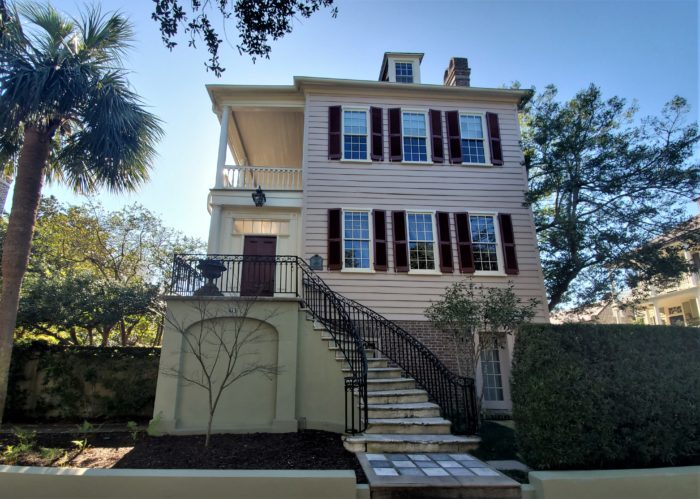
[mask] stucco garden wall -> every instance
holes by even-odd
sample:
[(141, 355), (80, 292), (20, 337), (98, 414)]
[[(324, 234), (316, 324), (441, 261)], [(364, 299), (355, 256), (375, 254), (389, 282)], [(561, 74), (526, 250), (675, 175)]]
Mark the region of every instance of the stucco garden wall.
[[(208, 392), (195, 383), (186, 381), (185, 376), (193, 379), (199, 376), (198, 361), (190, 352), (182, 331), (194, 331), (214, 323), (226, 336), (235, 333), (239, 319), (234, 318), (245, 302), (249, 304), (242, 332), (254, 331), (259, 340), (243, 348), (240, 366), (255, 364), (277, 365), (279, 374), (268, 378), (259, 372), (240, 379), (223, 392), (212, 426), (214, 432), (290, 432), (302, 428), (344, 431), (344, 391), (342, 367), (321, 337), (321, 331), (315, 329), (296, 299), (260, 298), (251, 303), (234, 298), (215, 297), (206, 299), (171, 297), (167, 299), (168, 315), (165, 326), (154, 409), (154, 422), (161, 433), (201, 433), (206, 429), (208, 414)], [(217, 341), (206, 345), (205, 354), (209, 362), (216, 355)], [(217, 375), (221, 379), (224, 365)]]

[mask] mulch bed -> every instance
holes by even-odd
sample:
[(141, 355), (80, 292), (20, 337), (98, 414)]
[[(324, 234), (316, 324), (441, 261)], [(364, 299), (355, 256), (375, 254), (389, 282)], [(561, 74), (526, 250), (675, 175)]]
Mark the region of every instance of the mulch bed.
[[(213, 435), (209, 449), (204, 447), (204, 436), (172, 436), (150, 437), (142, 433), (138, 435), (135, 442), (130, 432), (95, 433), (87, 435), (88, 447), (81, 452), (75, 450), (74, 440), (83, 439), (82, 435), (61, 433), (39, 433), (36, 437), (36, 447), (65, 449), (70, 455), (48, 462), (37, 453), (17, 462), (18, 465), (148, 469), (257, 469), (312, 470), (347, 469), (355, 471), (359, 484), (368, 482), (354, 454), (344, 449), (340, 435), (311, 429), (299, 432), (275, 434), (267, 433)], [(16, 438), (10, 434), (0, 434), (0, 452), (7, 446), (16, 444)]]

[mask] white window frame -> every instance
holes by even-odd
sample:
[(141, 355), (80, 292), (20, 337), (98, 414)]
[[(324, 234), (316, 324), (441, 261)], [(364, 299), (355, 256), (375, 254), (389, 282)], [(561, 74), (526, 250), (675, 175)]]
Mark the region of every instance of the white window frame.
[[(371, 163), (371, 143), (370, 114), (370, 110), (369, 106), (342, 106), (341, 111), (341, 161), (344, 162)], [(350, 159), (345, 157), (345, 124), (344, 115), (346, 111), (360, 111), (365, 112), (366, 122), (367, 156), (365, 159)]]
[[(401, 118), (401, 141), (402, 163), (406, 164), (433, 165), (432, 158), (430, 126), (428, 111), (424, 109), (401, 108), (400, 112)], [(425, 139), (426, 141), (426, 161), (409, 161), (405, 159), (404, 148), (404, 141), (406, 137), (403, 117), (404, 113), (415, 114), (421, 114), (425, 117), (426, 133)]]
[[(502, 247), (499, 221), (498, 217), (498, 213), (492, 212), (464, 210), (468, 212), (469, 220), (469, 228), (470, 242), (472, 246), (472, 252), (475, 243), (473, 239), (473, 232), (471, 226), (471, 217), (476, 216), (491, 217), (493, 220), (496, 239), (496, 253), (498, 268), (496, 271), (484, 270), (479, 270), (475, 269), (474, 275), (493, 276), (506, 276), (504, 268), (504, 259), (502, 251)], [(476, 261), (474, 257), (474, 264), (476, 267)]]
[[(398, 83), (396, 80), (396, 63), (412, 63), (413, 80), (413, 84), (420, 84), (421, 80), (420, 75), (420, 62), (419, 58), (405, 57), (390, 57), (388, 61), (387, 75), (389, 82)], [(409, 85), (406, 83), (402, 83), (400, 84)]]
[[(484, 148), (484, 154), (485, 162), (483, 163), (462, 162), (461, 164), (467, 166), (494, 166), (492, 162), (489, 139), (488, 136), (488, 128), (486, 123), (485, 112), (479, 112), (464, 110), (460, 110), (459, 113), (460, 141), (460, 150), (462, 141), (461, 118), (463, 116), (479, 116), (481, 119), (481, 124)], [(461, 159), (463, 160), (463, 154)]]
[[(424, 275), (431, 275), (440, 274), (437, 235), (436, 210), (407, 209), (405, 213), (406, 240), (409, 274)], [(410, 243), (411, 243), (409, 228), (409, 214), (428, 214), (431, 218), (433, 246), (434, 269), (412, 269), (411, 266)]]
[[(374, 241), (372, 211), (371, 209), (363, 208), (341, 208), (341, 251), (342, 263), (341, 272), (358, 273), (374, 273), (374, 255), (373, 251)], [(368, 217), (369, 255), (369, 259), (368, 268), (351, 268), (345, 267), (345, 213), (350, 212), (367, 213)]]
[[(496, 403), (501, 403), (505, 401), (506, 394), (502, 354), (502, 352), (508, 353), (504, 349), (496, 347), (481, 352), (480, 360), (481, 380), (481, 394), (485, 402)], [(488, 375), (484, 372), (485, 364), (490, 362), (497, 363), (498, 367), (498, 372), (497, 377), (500, 383), (500, 387), (487, 387), (487, 380), (488, 376), (496, 376), (491, 374)], [(490, 399), (486, 397), (487, 388), (496, 391), (500, 389), (501, 394), (501, 398)], [(492, 352), (495, 351), (498, 358), (497, 361), (486, 360), (484, 357), (487, 352)]]
[[(394, 62), (394, 79), (396, 83), (411, 84), (416, 83), (416, 79), (415, 68), (416, 64), (413, 60), (399, 59), (395, 59)], [(411, 70), (412, 82), (398, 82), (397, 64), (407, 64), (411, 66)]]

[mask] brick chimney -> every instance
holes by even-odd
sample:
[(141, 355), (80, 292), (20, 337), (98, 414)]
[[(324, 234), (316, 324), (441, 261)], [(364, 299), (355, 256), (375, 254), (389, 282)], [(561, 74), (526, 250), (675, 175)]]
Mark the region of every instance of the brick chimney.
[(470, 87), (470, 76), (471, 70), (469, 67), (467, 58), (454, 57), (450, 60), (449, 65), (444, 74), (444, 86), (453, 86)]

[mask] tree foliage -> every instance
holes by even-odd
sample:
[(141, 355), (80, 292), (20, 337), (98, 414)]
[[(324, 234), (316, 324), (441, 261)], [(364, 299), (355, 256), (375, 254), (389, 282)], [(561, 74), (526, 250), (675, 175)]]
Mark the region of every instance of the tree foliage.
[(659, 116), (636, 120), (637, 108), (618, 97), (604, 99), (600, 89), (592, 85), (567, 102), (558, 102), (556, 87), (550, 86), (535, 98), (522, 118), (525, 159), (529, 180), (529, 191), (525, 198), (533, 208), (550, 309), (563, 302), (590, 302), (609, 296), (612, 289), (631, 287), (653, 278), (674, 278), (689, 267), (678, 250), (664, 248), (660, 235), (674, 228), (678, 229), (678, 241), (682, 244), (697, 244), (700, 240), (697, 229), (683, 230), (687, 226), (686, 203), (700, 194), (700, 166), (692, 154), (699, 139), (697, 123), (686, 124), (688, 105), (684, 98), (676, 97), (666, 104)]
[[(33, 241), (33, 246), (19, 307), (16, 336), (24, 341), (41, 338), (64, 344), (87, 345), (156, 345), (160, 342), (162, 305), (157, 298), (169, 285), (173, 252), (201, 252), (203, 243), (164, 226), (157, 216), (137, 203), (114, 212), (105, 211), (99, 204), (91, 202), (81, 206), (65, 206), (50, 196), (42, 200)], [(0, 252), (6, 228), (4, 219), (0, 224)]]
[[(203, 41), (209, 53), (209, 59), (204, 65), (218, 77), (226, 70), (220, 63), (219, 48), (224, 41), (215, 26), (220, 21), (223, 25), (224, 34), (229, 21), (235, 17), (235, 27), (238, 32), (239, 40), (235, 46), (239, 53), (251, 56), (254, 62), (258, 57), (268, 58), (271, 51), (270, 41), (278, 40), (293, 31), (293, 22), (299, 17), (308, 18), (318, 10), (333, 6), (333, 0), (214, 0), (153, 0), (155, 5), (151, 18), (159, 23), (162, 40), (166, 47), (172, 50), (178, 44), (174, 40), (181, 28), (189, 37), (188, 45), (195, 48), (197, 41)], [(331, 11), (333, 17), (337, 16), (337, 8), (333, 7)]]
[(535, 298), (524, 304), (516, 295), (512, 283), (503, 288), (491, 287), (475, 284), (470, 280), (464, 280), (447, 287), (440, 300), (434, 302), (426, 309), (425, 314), (435, 327), (445, 333), (452, 339), (457, 355), (459, 373), (464, 376), (475, 378), (477, 368), (483, 352), (491, 349), (504, 347), (507, 334), (512, 334), (523, 324), (531, 321), (539, 302)]

